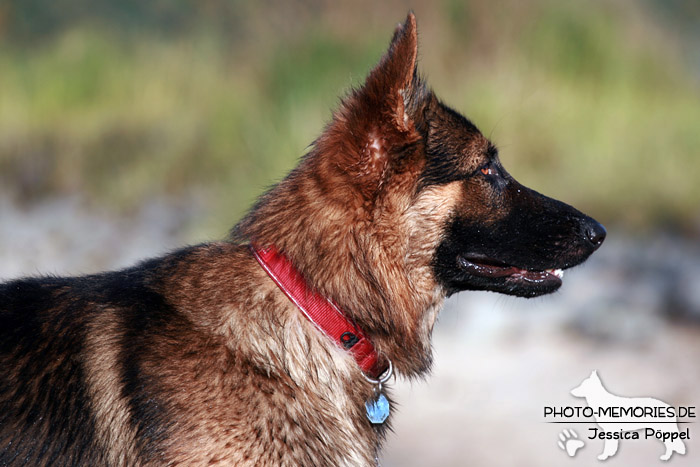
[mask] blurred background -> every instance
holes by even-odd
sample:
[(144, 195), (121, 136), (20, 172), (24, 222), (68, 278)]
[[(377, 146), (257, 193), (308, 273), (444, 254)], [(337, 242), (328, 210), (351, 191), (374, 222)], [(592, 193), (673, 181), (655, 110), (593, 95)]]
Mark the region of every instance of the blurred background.
[[(560, 293), (528, 301), (485, 293), (463, 293), (449, 300), (435, 331), (434, 374), (425, 381), (397, 381), (394, 432), (388, 439), (382, 461), (385, 466), (509, 466), (595, 465), (604, 441), (586, 439), (590, 425), (548, 424), (543, 415), (544, 405), (586, 405), (568, 393), (595, 368), (610, 391), (621, 395), (653, 396), (675, 405), (700, 405), (700, 170), (700, 3), (693, 0), (522, 1), (512, 0), (371, 1), (101, 0), (0, 0), (0, 280), (31, 274), (81, 274), (125, 266), (184, 244), (223, 238), (263, 189), (289, 172), (324, 126), (345, 91), (360, 84), (387, 46), (394, 28), (411, 7), (417, 14), (420, 37), (420, 68), (442, 100), (466, 115), (500, 147), (503, 164), (521, 183), (574, 205), (608, 226), (608, 240), (586, 265), (568, 273)], [(664, 448), (660, 441), (622, 441), (619, 453), (607, 463), (618, 465), (655, 465)], [(575, 428), (587, 445), (572, 459), (556, 445), (562, 428)], [(691, 423), (687, 455), (672, 458), (674, 465), (699, 465), (700, 425)]]

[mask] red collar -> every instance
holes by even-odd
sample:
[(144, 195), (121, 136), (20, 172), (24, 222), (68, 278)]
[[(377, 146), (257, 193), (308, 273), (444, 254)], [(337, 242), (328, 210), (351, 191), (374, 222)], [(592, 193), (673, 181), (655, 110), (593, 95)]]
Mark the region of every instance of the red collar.
[(350, 352), (364, 373), (376, 380), (387, 368), (386, 362), (381, 363), (377, 352), (371, 342), (358, 326), (347, 317), (334, 302), (311, 289), (305, 279), (286, 257), (273, 246), (262, 248), (256, 247), (251, 245), (250, 249), (261, 266), (284, 293), (302, 312), (314, 325), (331, 339), (341, 348)]

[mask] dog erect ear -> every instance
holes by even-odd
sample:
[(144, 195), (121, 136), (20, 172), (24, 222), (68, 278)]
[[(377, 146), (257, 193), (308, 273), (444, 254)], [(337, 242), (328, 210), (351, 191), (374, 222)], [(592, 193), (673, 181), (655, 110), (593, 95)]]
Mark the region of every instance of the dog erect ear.
[(393, 124), (397, 130), (409, 131), (406, 103), (412, 96), (414, 82), (416, 78), (417, 44), (417, 32), (415, 16), (410, 11), (404, 23), (397, 27), (387, 53), (382, 58), (379, 64), (372, 70), (360, 92), (369, 100), (368, 104), (372, 106)]
[(353, 91), (343, 102), (331, 125), (318, 143), (328, 149), (321, 152), (334, 154), (332, 164), (344, 172), (346, 180), (356, 187), (365, 199), (372, 199), (381, 187), (392, 161), (406, 156), (407, 152), (420, 137), (411, 116), (411, 109), (415, 104), (423, 86), (419, 83), (416, 71), (417, 49), (417, 33), (415, 16), (410, 12), (403, 24), (397, 27), (388, 50), (377, 65), (370, 73), (362, 87)]

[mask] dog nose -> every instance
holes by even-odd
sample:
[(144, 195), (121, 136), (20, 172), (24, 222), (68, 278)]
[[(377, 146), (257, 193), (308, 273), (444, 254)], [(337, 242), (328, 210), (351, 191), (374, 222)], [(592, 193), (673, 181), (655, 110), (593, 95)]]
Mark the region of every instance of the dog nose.
[(585, 236), (588, 241), (593, 246), (594, 250), (597, 250), (603, 242), (606, 237), (606, 231), (605, 227), (596, 221), (591, 219), (584, 228), (584, 232)]

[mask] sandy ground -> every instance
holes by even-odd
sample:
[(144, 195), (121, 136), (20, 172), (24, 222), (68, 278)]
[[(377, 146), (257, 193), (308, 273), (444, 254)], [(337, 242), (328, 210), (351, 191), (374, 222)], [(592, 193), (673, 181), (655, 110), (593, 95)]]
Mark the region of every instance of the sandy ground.
[[(528, 301), (486, 293), (462, 293), (449, 300), (434, 333), (434, 372), (424, 381), (395, 381), (392, 385), (399, 406), (394, 407), (393, 432), (388, 438), (382, 459), (383, 466), (525, 466), (598, 465), (597, 455), (602, 451), (603, 441), (586, 439), (593, 424), (551, 424), (544, 419), (544, 406), (584, 406), (586, 402), (568, 393), (596, 368), (609, 391), (624, 396), (653, 396), (676, 406), (700, 406), (700, 331), (694, 322), (700, 310), (696, 289), (700, 258), (697, 245), (661, 235), (637, 239), (612, 230), (605, 245), (586, 265), (568, 273), (560, 293)], [(22, 209), (0, 198), (0, 279), (42, 273), (73, 275), (126, 266), (140, 259), (162, 253), (185, 243), (185, 226), (196, 220), (192, 210), (177, 203), (152, 203), (127, 218), (86, 210), (78, 199), (61, 199)], [(658, 440), (622, 440), (618, 454), (601, 464), (621, 466), (658, 465), (665, 446)], [(672, 457), (672, 465), (700, 465), (700, 424), (688, 423), (691, 439), (686, 441), (687, 455)], [(558, 434), (565, 428), (574, 428), (586, 444), (572, 459), (557, 446)], [(680, 319), (668, 320), (669, 313), (680, 315)]]

